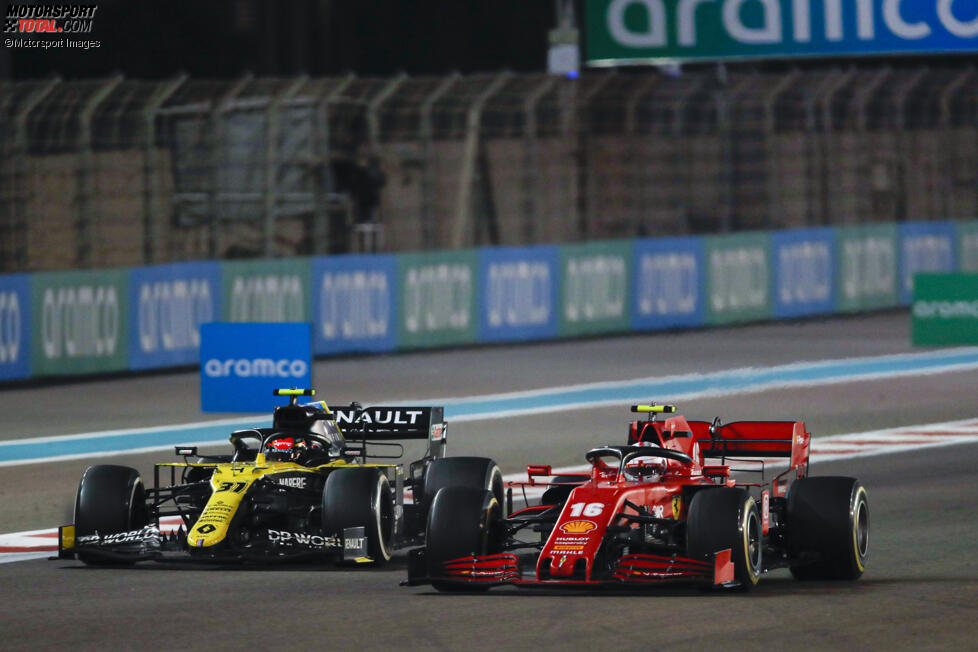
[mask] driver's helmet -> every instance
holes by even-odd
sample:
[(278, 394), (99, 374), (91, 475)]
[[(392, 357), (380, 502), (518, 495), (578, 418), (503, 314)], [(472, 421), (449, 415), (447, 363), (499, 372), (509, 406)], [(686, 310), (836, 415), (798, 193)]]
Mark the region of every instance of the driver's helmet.
[(658, 478), (666, 470), (667, 462), (665, 458), (653, 455), (654, 450), (660, 447), (650, 442), (639, 442), (635, 445), (650, 448), (649, 455), (645, 455), (634, 457), (627, 462), (623, 470), (626, 478), (630, 480), (650, 480)]
[(264, 453), (267, 460), (291, 462), (301, 464), (312, 455), (323, 452), (325, 448), (321, 442), (301, 437), (284, 436), (271, 439), (266, 444)]

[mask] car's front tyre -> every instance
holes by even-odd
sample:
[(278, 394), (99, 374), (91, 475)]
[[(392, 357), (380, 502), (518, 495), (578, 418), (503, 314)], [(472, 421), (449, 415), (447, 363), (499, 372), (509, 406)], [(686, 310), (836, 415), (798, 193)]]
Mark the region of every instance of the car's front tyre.
[(734, 569), (734, 575), (741, 589), (748, 590), (754, 587), (758, 582), (762, 567), (762, 524), (756, 501), (746, 490), (726, 487), (697, 491), (690, 503), (687, 524), (687, 549), (693, 558), (708, 557), (712, 562), (712, 554), (730, 548)]
[(444, 564), (455, 559), (471, 556), (483, 556), (498, 552), (501, 541), (499, 524), (502, 513), (500, 503), (491, 491), (475, 487), (450, 486), (442, 489), (435, 495), (429, 511), (426, 532), (426, 561), (428, 565), (428, 575), (435, 589), (442, 591), (462, 591), (487, 590), (489, 585), (481, 585), (470, 582), (453, 582), (444, 578)]
[[(144, 486), (137, 470), (129, 467), (114, 465), (96, 465), (88, 468), (81, 478), (75, 502), (74, 521), (76, 538), (95, 534), (104, 535), (140, 529), (149, 523)], [(84, 564), (95, 565), (124, 562), (107, 560), (101, 557), (79, 552), (78, 557)]]
[(335, 470), (328, 475), (324, 486), (322, 500), (322, 512), (323, 534), (327, 536), (342, 535), (346, 528), (363, 527), (367, 538), (368, 554), (376, 564), (381, 565), (390, 560), (393, 550), (395, 517), (394, 510), (394, 495), (387, 476), (377, 468), (349, 468)]

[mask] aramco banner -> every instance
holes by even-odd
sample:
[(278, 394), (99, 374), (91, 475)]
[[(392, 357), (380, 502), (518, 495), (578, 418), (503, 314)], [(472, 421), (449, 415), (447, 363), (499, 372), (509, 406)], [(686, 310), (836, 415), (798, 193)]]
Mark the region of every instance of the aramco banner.
[(614, 65), (674, 60), (708, 60), (824, 56), (974, 52), (978, 47), (978, 4), (971, 0), (586, 0), (586, 60), (589, 65)]
[(200, 325), (200, 368), (201, 410), (207, 412), (269, 412), (282, 401), (273, 396), (273, 390), (280, 388), (312, 388), (311, 328), (309, 323), (250, 323), (208, 322)]
[(978, 274), (949, 273), (945, 274), (915, 274), (912, 310), (912, 341), (915, 346), (954, 346), (978, 344)]

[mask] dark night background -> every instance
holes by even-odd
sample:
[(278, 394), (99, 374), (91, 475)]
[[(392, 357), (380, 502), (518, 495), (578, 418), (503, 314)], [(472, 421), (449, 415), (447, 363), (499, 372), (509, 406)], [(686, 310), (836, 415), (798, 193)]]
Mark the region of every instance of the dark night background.
[[(555, 24), (555, 0), (225, 0), (172, 0), (165, 2), (93, 0), (98, 6), (94, 34), (75, 37), (101, 40), (101, 48), (92, 50), (63, 49), (37, 50), (1, 48), (0, 77), (19, 79), (44, 77), (56, 72), (66, 79), (109, 75), (118, 71), (131, 78), (163, 78), (184, 71), (196, 77), (236, 77), (249, 70), (257, 75), (336, 75), (353, 71), (360, 75), (386, 76), (401, 71), (416, 74), (510, 70), (519, 71), (546, 69), (547, 33)], [(5, 14), (7, 0), (0, 2)]]

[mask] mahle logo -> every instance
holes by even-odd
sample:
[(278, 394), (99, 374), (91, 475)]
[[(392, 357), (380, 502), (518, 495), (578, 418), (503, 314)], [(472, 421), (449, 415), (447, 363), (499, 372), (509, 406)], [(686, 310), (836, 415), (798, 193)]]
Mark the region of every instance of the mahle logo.
[(307, 362), (300, 359), (281, 359), (275, 360), (266, 358), (246, 359), (229, 359), (221, 360), (211, 358), (204, 363), (204, 372), (208, 377), (216, 378), (232, 376), (243, 377), (298, 378), (305, 377), (309, 371)]

